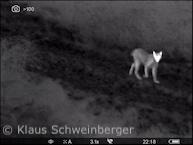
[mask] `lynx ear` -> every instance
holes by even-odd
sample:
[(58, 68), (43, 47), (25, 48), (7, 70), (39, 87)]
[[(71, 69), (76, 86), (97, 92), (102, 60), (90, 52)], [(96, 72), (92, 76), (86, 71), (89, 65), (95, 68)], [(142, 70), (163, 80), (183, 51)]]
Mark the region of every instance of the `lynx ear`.
[(156, 60), (157, 56), (157, 54), (154, 50), (153, 52), (153, 56)]
[(162, 56), (162, 51), (159, 52), (160, 56)]

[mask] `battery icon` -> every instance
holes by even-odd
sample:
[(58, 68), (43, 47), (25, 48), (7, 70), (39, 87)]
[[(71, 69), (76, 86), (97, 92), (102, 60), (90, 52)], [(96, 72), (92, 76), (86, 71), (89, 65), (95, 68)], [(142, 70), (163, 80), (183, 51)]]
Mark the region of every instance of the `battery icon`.
[(170, 144), (180, 144), (180, 139), (169, 139), (168, 142)]

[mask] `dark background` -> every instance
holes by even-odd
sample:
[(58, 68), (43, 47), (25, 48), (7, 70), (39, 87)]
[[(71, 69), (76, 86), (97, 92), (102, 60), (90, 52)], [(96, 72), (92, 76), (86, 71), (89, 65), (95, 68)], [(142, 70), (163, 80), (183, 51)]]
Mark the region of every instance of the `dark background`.
[[(35, 12), (23, 12), (15, 14), (10, 11), (11, 6), (16, 3), (1, 2), (1, 118), (2, 124), (10, 124), (15, 127), (18, 124), (26, 124), (34, 126), (58, 124), (62, 125), (67, 124), (74, 126), (95, 125), (99, 124), (105, 126), (135, 126), (135, 133), (129, 136), (120, 136), (124, 137), (192, 137), (192, 5), (191, 1), (158, 1), (154, 2), (150, 1), (124, 1), (120, 2), (116, 1), (83, 2), (77, 1), (70, 2), (66, 1), (64, 2), (60, 1), (56, 2), (51, 1), (47, 2), (41, 2), (19, 3), (20, 7), (35, 6)], [(152, 53), (152, 50), (163, 51), (163, 58), (160, 62), (158, 73), (159, 85), (153, 83), (152, 78), (146, 79), (139, 81), (133, 76), (129, 76), (128, 73), (132, 60), (130, 53), (135, 47), (141, 47)], [(143, 69), (140, 70), (142, 75)], [(88, 137), (84, 135), (80, 137)]]

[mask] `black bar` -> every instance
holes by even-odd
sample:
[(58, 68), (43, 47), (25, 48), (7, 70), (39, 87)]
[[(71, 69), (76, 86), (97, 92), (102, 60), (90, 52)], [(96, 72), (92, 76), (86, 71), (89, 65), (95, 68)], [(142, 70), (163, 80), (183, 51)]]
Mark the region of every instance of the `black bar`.
[[(30, 144), (40, 144), (38, 145), (48, 144), (48, 140), (53, 140), (54, 142), (49, 144), (51, 144), (71, 144), (69, 143), (76, 144), (110, 144), (107, 142), (112, 140), (111, 139), (113, 140), (113, 144), (151, 144), (169, 144), (168, 141), (168, 140), (172, 138), (1, 138), (1, 144), (7, 145), (18, 144)], [(192, 138), (177, 138), (175, 139), (180, 139), (180, 144), (192, 144)]]

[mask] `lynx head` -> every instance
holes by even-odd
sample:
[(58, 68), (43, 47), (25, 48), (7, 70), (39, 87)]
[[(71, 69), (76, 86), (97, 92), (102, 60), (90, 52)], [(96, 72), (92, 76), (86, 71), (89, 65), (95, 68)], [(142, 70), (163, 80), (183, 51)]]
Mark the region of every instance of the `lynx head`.
[(155, 61), (158, 62), (161, 60), (162, 56), (162, 51), (161, 51), (157, 53), (154, 51), (153, 52), (153, 56)]

